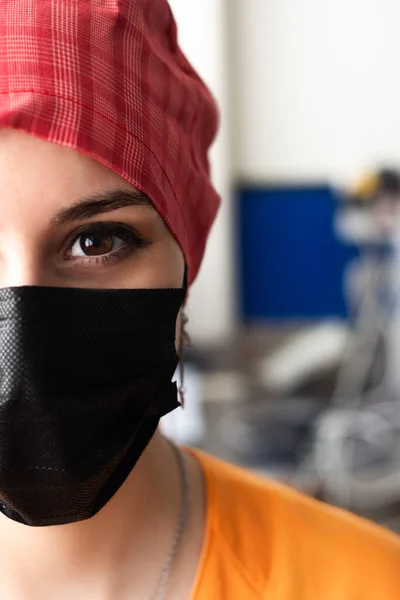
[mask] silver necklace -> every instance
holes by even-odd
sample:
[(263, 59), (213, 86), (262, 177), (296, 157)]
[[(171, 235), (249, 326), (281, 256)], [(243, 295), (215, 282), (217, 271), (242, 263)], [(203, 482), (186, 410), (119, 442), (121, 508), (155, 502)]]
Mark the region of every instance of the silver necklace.
[(147, 600), (163, 600), (165, 599), (173, 563), (186, 528), (189, 513), (190, 501), (190, 493), (189, 476), (182, 451), (174, 444), (171, 441), (170, 444), (173, 449), (177, 459), (182, 487), (182, 501), (179, 515), (170, 552), (167, 557), (153, 589), (149, 595)]

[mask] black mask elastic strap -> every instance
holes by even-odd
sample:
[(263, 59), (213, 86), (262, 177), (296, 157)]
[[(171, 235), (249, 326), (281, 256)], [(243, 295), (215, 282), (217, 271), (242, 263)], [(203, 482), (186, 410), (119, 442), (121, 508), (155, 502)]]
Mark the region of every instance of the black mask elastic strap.
[[(180, 376), (179, 397), (182, 409), (185, 407), (185, 395), (186, 391), (185, 384), (184, 355), (184, 334), (183, 336), (184, 319), (181, 329), (179, 347), (179, 362)], [(188, 270), (186, 264), (185, 267), (183, 284), (183, 288), (186, 296), (188, 287)]]

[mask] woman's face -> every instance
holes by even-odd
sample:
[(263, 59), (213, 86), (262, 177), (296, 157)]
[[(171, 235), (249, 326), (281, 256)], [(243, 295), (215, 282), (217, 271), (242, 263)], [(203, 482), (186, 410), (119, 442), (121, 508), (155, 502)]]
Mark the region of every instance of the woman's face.
[(136, 189), (120, 176), (96, 161), (76, 151), (50, 143), (12, 129), (0, 129), (0, 287), (31, 285), (69, 287), (104, 288), (162, 288), (183, 286), (184, 260), (179, 246), (157, 212)]

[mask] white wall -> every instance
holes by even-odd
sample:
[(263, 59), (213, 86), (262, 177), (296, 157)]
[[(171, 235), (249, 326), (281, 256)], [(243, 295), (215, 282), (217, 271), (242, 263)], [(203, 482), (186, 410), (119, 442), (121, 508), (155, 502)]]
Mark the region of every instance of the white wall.
[(228, 125), (228, 69), (226, 25), (226, 9), (228, 0), (169, 0), (178, 25), (180, 45), (184, 52), (210, 88), (218, 102), (223, 116), (220, 133), (211, 153), (214, 184), (223, 198), (222, 208), (210, 238), (205, 258), (200, 274), (191, 291), (188, 313), (190, 320), (190, 332), (194, 341), (217, 342), (228, 338), (234, 326), (235, 307), (233, 297), (233, 264), (230, 187), (230, 167)]
[[(189, 309), (194, 340), (217, 341), (229, 336), (235, 324), (233, 243), (231, 221), (230, 183), (232, 176), (254, 181), (282, 180), (307, 181), (331, 179), (343, 182), (376, 163), (400, 163), (400, 80), (398, 64), (400, 53), (400, 3), (394, 0), (235, 0), (169, 0), (179, 26), (181, 46), (217, 97), (224, 118), (222, 130), (212, 152), (214, 181), (224, 200), (223, 208), (212, 233), (203, 267), (192, 291)], [(228, 83), (229, 71), (232, 77), (230, 89)]]
[(233, 144), (235, 172), (248, 179), (303, 179), (346, 178), (378, 161), (400, 162), (400, 83), (399, 68), (400, 46), (400, 2), (392, 0), (229, 0), (232, 13), (231, 47), (235, 64), (234, 73), (233, 115), (235, 124)]

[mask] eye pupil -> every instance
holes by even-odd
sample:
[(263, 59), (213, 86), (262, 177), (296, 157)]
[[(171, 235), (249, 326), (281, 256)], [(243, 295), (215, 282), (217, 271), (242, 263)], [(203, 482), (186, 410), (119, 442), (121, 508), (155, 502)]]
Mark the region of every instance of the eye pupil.
[(113, 236), (109, 234), (91, 234), (89, 235), (81, 236), (80, 242), (80, 246), (82, 251), (85, 255), (89, 256), (93, 256), (105, 254), (110, 253), (113, 249)]

